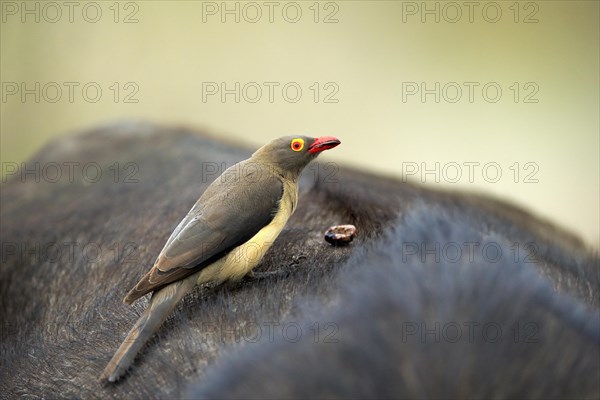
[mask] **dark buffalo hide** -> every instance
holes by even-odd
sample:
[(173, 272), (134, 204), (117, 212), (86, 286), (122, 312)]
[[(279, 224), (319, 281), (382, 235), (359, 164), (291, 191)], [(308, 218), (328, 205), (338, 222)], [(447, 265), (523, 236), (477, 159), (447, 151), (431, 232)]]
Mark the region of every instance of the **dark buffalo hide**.
[[(123, 296), (152, 264), (173, 229), (212, 180), (227, 167), (249, 156), (252, 150), (186, 129), (134, 123), (122, 123), (55, 140), (17, 170), (8, 164), (1, 194), (0, 334), (1, 342), (0, 396), (7, 398), (171, 398), (175, 397), (236, 398), (328, 397), (345, 398), (457, 397), (482, 398), (600, 398), (600, 287), (598, 255), (589, 252), (578, 238), (528, 212), (501, 201), (478, 195), (438, 190), (322, 161), (304, 171), (297, 210), (252, 277), (236, 284), (199, 287), (189, 294), (139, 355), (128, 375), (115, 385), (98, 381), (101, 372), (148, 302), (147, 296), (129, 307), (122, 303)], [(349, 246), (332, 246), (322, 238), (327, 227), (337, 224), (355, 224), (357, 237)]]

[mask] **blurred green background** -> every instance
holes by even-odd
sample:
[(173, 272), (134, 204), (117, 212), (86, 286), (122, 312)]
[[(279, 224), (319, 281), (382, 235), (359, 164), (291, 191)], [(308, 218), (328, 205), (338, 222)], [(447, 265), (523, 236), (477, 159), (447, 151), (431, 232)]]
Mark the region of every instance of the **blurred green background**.
[[(1, 52), (1, 162), (23, 162), (52, 138), (123, 119), (190, 126), (256, 146), (282, 134), (335, 135), (344, 144), (326, 156), (329, 161), (341, 162), (384, 174), (408, 177), (428, 184), (492, 194), (511, 201), (580, 235), (591, 246), (599, 248), (599, 128), (599, 1), (523, 1), (469, 2), (338, 1), (254, 2), (152, 1), (40, 2), (2, 1)], [(438, 162), (438, 174), (423, 174), (424, 168), (434, 171)]]

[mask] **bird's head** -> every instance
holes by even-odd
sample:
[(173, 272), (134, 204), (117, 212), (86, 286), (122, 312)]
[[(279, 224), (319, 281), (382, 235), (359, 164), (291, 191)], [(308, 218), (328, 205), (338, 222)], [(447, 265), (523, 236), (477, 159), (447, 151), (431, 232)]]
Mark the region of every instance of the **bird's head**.
[(253, 154), (253, 158), (258, 161), (267, 163), (279, 168), (285, 173), (299, 175), (305, 167), (323, 151), (333, 148), (342, 143), (336, 137), (326, 136), (316, 138), (305, 136), (285, 136), (274, 140), (260, 148)]

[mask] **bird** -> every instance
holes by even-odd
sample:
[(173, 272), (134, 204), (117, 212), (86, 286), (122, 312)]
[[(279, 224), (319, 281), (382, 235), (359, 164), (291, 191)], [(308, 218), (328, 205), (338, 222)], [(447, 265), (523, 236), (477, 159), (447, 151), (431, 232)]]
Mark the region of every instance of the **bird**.
[(115, 382), (125, 375), (141, 348), (158, 329), (180, 300), (197, 285), (240, 280), (259, 264), (264, 255), (279, 235), (296, 208), (298, 199), (298, 182), (303, 169), (323, 151), (334, 148), (340, 144), (340, 140), (331, 136), (314, 137), (300, 136), (280, 136), (255, 151), (249, 158), (231, 166), (212, 182), (171, 234), (152, 267), (127, 294), (123, 302), (128, 305), (152, 291), (148, 307), (134, 325), (100, 376), (101, 381)]

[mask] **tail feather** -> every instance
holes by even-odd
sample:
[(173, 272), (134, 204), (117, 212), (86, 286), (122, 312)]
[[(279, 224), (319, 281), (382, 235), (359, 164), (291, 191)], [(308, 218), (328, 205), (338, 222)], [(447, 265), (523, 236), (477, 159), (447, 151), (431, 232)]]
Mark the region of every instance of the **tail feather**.
[(110, 361), (99, 379), (114, 382), (124, 375), (133, 362), (137, 354), (148, 340), (158, 329), (177, 304), (194, 286), (196, 282), (196, 274), (185, 279), (175, 282), (153, 293), (150, 304), (132, 328), (123, 342)]

